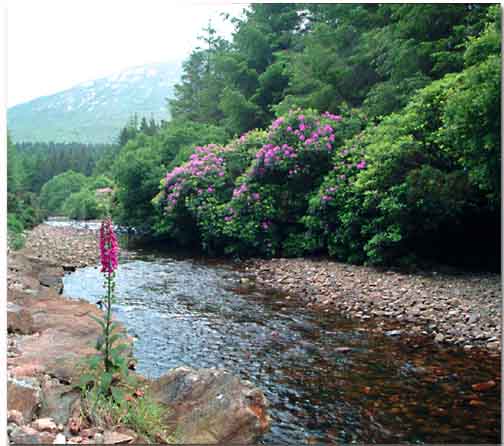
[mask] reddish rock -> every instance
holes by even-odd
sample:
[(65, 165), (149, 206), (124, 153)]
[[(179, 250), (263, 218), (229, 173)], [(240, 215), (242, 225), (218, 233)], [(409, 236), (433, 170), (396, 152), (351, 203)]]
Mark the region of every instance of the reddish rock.
[(166, 424), (177, 426), (175, 437), (176, 443), (197, 443), (201, 444), (218, 443), (235, 443), (239, 444), (252, 443), (262, 434), (268, 430), (270, 422), (267, 412), (267, 402), (262, 392), (250, 383), (241, 380), (225, 370), (217, 369), (203, 369), (197, 370), (181, 367), (173, 370), (152, 383), (151, 388), (155, 399), (169, 408), (166, 420)]
[(488, 390), (496, 386), (496, 385), (495, 381), (491, 380), (490, 381), (481, 383), (474, 384), (472, 385), (472, 389), (476, 391), (481, 392)]
[[(44, 373), (45, 369), (44, 367), (38, 364), (24, 364), (26, 365), (17, 366), (10, 369), (11, 376), (18, 378), (27, 377), (34, 377), (43, 373)], [(12, 361), (13, 365), (16, 361)]]
[(37, 412), (40, 405), (40, 390), (27, 383), (8, 381), (7, 388), (7, 397), (8, 399), (7, 406), (9, 410), (15, 410), (21, 413), (25, 421), (30, 421)]
[(8, 310), (7, 315), (7, 323), (8, 333), (17, 333), (25, 335), (33, 334), (34, 330), (34, 325), (33, 320), (30, 312), (23, 308), (20, 308), (13, 311)]
[(19, 426), (21, 426), (24, 424), (24, 420), (23, 415), (20, 411), (16, 410), (9, 410), (7, 415), (7, 419), (8, 423), (13, 423)]

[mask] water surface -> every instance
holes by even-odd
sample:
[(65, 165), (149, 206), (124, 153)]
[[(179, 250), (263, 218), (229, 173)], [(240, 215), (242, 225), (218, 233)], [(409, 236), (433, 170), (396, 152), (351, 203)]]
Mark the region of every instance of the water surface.
[[(483, 351), (466, 352), (457, 348), (439, 348), (426, 338), (394, 338), (371, 332), (368, 326), (333, 314), (314, 312), (294, 298), (288, 300), (280, 293), (254, 287), (232, 264), (182, 258), (140, 251), (123, 257), (118, 272), (116, 314), (135, 338), (135, 355), (138, 361), (137, 371), (154, 379), (175, 366), (208, 367), (224, 367), (260, 387), (271, 404), (272, 429), (261, 441), (266, 444), (335, 443), (500, 443), (500, 358), (491, 358)], [(64, 282), (64, 295), (96, 301), (103, 295), (102, 278), (97, 267), (88, 267), (66, 276)], [(497, 382), (495, 387), (484, 393), (473, 392), (472, 385), (490, 380)]]

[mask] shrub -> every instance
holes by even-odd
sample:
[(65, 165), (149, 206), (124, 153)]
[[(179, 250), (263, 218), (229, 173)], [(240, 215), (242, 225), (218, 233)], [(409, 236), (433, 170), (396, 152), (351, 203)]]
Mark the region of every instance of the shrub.
[(105, 216), (108, 212), (108, 205), (106, 200), (98, 200), (94, 191), (86, 188), (78, 192), (71, 194), (65, 201), (62, 207), (62, 211), (64, 215), (72, 219), (83, 220), (97, 219)]
[(41, 190), (40, 199), (41, 207), (45, 209), (50, 214), (54, 215), (62, 211), (62, 206), (67, 197), (71, 194), (80, 190), (87, 185), (88, 178), (82, 174), (70, 170), (52, 178), (43, 185)]
[[(343, 138), (334, 129), (340, 126), (341, 116), (326, 113), (321, 115), (312, 110), (292, 110), (287, 117), (280, 117), (272, 123), (267, 132), (251, 131), (224, 147), (212, 145), (198, 148), (187, 163), (170, 171), (163, 181), (163, 189), (155, 201), (163, 206), (165, 214), (158, 227), (158, 231), (171, 234), (175, 238), (185, 240), (190, 232), (195, 240), (199, 240), (205, 250), (237, 254), (252, 254), (275, 255), (284, 250), (283, 243), (291, 233), (301, 233), (302, 225), (300, 220), (307, 208), (307, 194), (318, 185), (330, 168), (331, 153)], [(292, 253), (292, 240), (285, 245), (286, 253)]]

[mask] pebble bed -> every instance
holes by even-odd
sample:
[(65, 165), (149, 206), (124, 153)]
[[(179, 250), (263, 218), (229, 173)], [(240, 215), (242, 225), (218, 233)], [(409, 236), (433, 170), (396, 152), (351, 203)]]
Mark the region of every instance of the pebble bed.
[(409, 274), (392, 271), (382, 271), (371, 268), (351, 265), (325, 260), (301, 259), (273, 259), (269, 260), (255, 260), (246, 262), (246, 269), (254, 278), (257, 284), (283, 290), (287, 294), (301, 296), (309, 307), (313, 306), (325, 311), (336, 311), (353, 318), (377, 321), (377, 326), (384, 331), (390, 330), (391, 322), (401, 324), (408, 332), (431, 333), (436, 342), (462, 345), (466, 349), (484, 346), (493, 350), (501, 350), (501, 321), (502, 307), (501, 278), (500, 274), (442, 273), (434, 272)]

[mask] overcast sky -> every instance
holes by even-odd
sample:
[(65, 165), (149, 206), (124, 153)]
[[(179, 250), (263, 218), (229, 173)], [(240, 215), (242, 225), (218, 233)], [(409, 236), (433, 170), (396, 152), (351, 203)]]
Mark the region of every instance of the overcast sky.
[(194, 2), (156, 2), (147, 0), (131, 3), (107, 0), (46, 0), (42, 1), (24, 0), (14, 0), (8, 3), (7, 16), (7, 41), (8, 107), (13, 105), (69, 88), (79, 83), (105, 76), (129, 67), (155, 62), (184, 60), (198, 43), (197, 38), (210, 19), (221, 36), (229, 37), (233, 29), (232, 25), (221, 18), (219, 12), (227, 12), (235, 16), (239, 15), (247, 3), (218, 1)]

